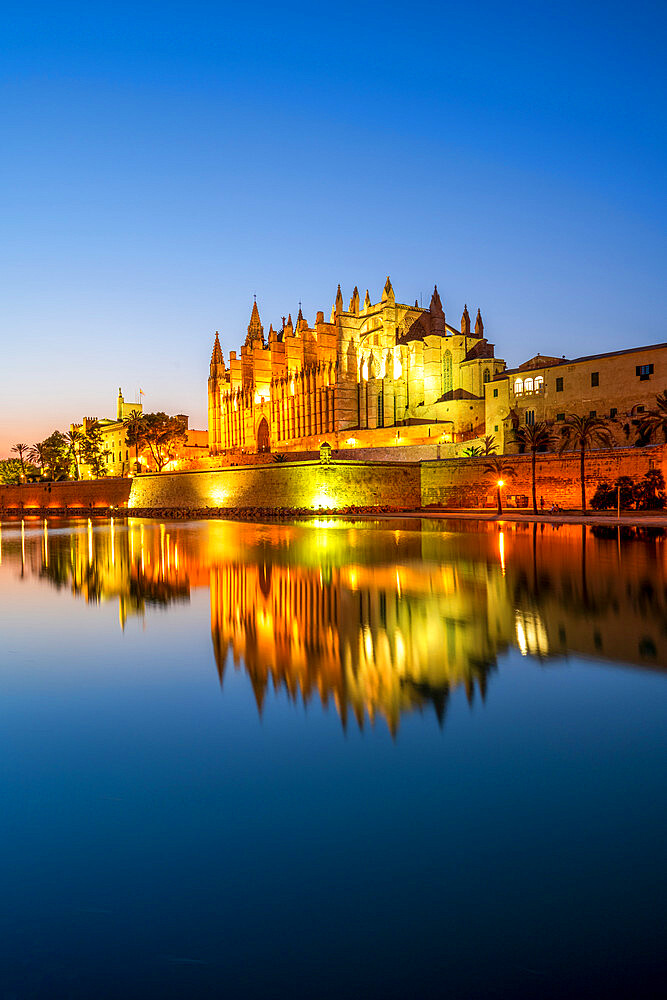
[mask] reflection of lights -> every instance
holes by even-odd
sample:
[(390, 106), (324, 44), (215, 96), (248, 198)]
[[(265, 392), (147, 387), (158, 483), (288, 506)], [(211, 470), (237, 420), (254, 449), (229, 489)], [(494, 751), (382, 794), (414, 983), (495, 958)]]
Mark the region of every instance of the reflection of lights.
[(357, 584), (358, 578), (356, 569), (351, 569), (349, 573), (349, 584), (352, 591), (355, 591), (357, 588)]
[(115, 541), (114, 520), (112, 517), (110, 520), (110, 529), (111, 551), (111, 558), (112, 566), (115, 566)]
[(45, 517), (44, 522), (44, 556), (45, 566), (48, 567), (49, 563), (48, 540), (48, 531), (47, 520)]
[(22, 518), (21, 523), (21, 542), (22, 562), (22, 566), (25, 561), (25, 545), (24, 522)]
[(505, 549), (504, 532), (500, 530), (499, 537), (499, 551), (501, 566), (502, 574), (505, 575)]
[(372, 634), (370, 629), (367, 625), (364, 629), (364, 647), (367, 658), (370, 660), (373, 658), (373, 641)]
[(93, 559), (93, 543), (92, 522), (90, 518), (88, 520), (88, 555), (89, 563), (93, 564), (92, 563)]
[(401, 583), (400, 576), (398, 568), (396, 570), (396, 583), (397, 595), (400, 599), (401, 595)]
[(525, 634), (522, 622), (517, 617), (516, 626), (516, 632), (517, 640), (521, 653), (525, 656), (528, 650)]
[(538, 613), (516, 611), (515, 628), (517, 640), (522, 655), (531, 655), (544, 656), (548, 655), (549, 649), (548, 637), (542, 619)]

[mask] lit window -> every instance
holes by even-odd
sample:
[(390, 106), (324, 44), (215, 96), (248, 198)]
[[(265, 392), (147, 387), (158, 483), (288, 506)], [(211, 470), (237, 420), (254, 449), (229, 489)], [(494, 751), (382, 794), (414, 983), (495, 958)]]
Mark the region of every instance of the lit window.
[(514, 384), (514, 389), (515, 395), (521, 395), (523, 392), (523, 381), (517, 378)]
[(534, 383), (532, 378), (527, 378), (524, 383), (524, 388), (526, 393), (533, 392)]
[(544, 384), (544, 378), (540, 375), (535, 378), (534, 384), (535, 392), (539, 392), (543, 390)]

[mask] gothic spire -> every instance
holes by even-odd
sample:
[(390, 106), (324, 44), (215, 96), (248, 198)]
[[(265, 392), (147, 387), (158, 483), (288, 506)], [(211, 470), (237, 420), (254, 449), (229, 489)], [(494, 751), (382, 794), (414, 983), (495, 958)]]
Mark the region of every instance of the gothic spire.
[(469, 336), (471, 328), (471, 323), (470, 316), (467, 309), (467, 305), (466, 303), (461, 319), (461, 331), (462, 335)]
[(446, 331), (445, 326), (445, 314), (438, 291), (437, 285), (435, 285), (430, 304), (431, 332), (435, 335), (445, 336)]
[(211, 364), (224, 364), (224, 361), (220, 344), (218, 331), (216, 331), (211, 359)]
[(386, 280), (382, 295), (382, 301), (395, 301), (395, 296), (389, 275)]
[(479, 307), (478, 309), (475, 326), (475, 335), (479, 338), (483, 338), (484, 334), (484, 327)]
[(250, 346), (256, 341), (260, 342), (262, 346), (264, 345), (263, 326), (262, 326), (256, 300), (253, 303), (250, 321), (247, 330), (246, 345)]

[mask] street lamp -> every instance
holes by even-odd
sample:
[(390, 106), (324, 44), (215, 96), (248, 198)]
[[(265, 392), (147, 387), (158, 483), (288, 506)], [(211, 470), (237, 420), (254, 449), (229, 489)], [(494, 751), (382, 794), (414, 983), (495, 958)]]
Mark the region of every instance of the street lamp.
[(502, 506), (501, 493), (501, 489), (504, 485), (504, 480), (500, 479), (497, 482), (497, 499), (498, 515), (502, 515), (503, 511)]

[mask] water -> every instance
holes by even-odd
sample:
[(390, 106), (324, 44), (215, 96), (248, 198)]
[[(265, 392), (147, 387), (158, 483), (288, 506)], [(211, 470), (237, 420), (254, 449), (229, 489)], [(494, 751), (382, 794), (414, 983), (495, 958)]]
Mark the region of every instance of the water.
[(331, 520), (278, 527), (234, 523), (68, 522), (3, 522), (0, 535), (0, 833), (0, 998), (265, 997), (645, 997), (662, 995), (664, 985), (667, 673), (666, 541), (657, 531), (641, 537), (598, 537), (587, 529), (407, 520), (351, 524)]

